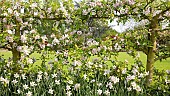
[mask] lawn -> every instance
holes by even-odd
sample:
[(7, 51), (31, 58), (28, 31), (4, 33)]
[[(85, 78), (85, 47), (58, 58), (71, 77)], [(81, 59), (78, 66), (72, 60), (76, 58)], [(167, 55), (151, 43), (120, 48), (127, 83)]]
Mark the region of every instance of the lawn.
[[(170, 58), (169, 58), (165, 60), (164, 59), (161, 63), (160, 61), (155, 62), (154, 66), (160, 70), (170, 70)], [(129, 64), (133, 64), (134, 62), (133, 58), (129, 56), (129, 55), (124, 52), (120, 52), (118, 58), (118, 60), (123, 61), (128, 60)], [(4, 55), (2, 56), (7, 59), (8, 58), (12, 56), (12, 53), (8, 51), (2, 50), (0, 52), (0, 56)], [(143, 65), (144, 63), (146, 67), (146, 55), (141, 52), (140, 53), (140, 58), (143, 63)], [(40, 56), (40, 54), (35, 53), (30, 56), (32, 57), (39, 58)], [(37, 65), (42, 62), (40, 61), (42, 60), (36, 60), (38, 61), (34, 64)], [(54, 57), (53, 55), (52, 57)]]

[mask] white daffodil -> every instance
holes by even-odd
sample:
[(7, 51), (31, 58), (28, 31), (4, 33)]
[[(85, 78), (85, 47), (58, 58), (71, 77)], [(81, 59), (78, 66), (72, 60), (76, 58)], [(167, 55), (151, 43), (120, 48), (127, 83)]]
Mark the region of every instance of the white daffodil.
[(23, 87), (25, 90), (29, 88), (28, 85), (24, 84)]
[(97, 92), (98, 95), (101, 95), (102, 94), (102, 90), (100, 89), (98, 89)]
[(71, 89), (72, 88), (68, 85), (67, 84), (66, 89), (67, 91)]
[(50, 89), (49, 89), (48, 93), (51, 94), (53, 94), (54, 90)]
[(19, 74), (17, 73), (15, 73), (14, 76), (15, 78), (19, 78)]
[(119, 78), (118, 78), (114, 76), (110, 76), (110, 81), (114, 83), (115, 84), (119, 82)]
[(56, 78), (57, 76), (58, 75), (54, 73), (53, 75), (52, 73), (52, 78)]
[(72, 94), (71, 91), (67, 91), (66, 95), (69, 96), (73, 95)]
[(28, 91), (28, 93), (26, 93), (26, 96), (32, 96), (32, 92)]
[(108, 90), (107, 90), (103, 93), (107, 96), (111, 95), (110, 94), (110, 91)]
[(18, 81), (16, 79), (11, 82), (14, 84), (16, 84)]
[(30, 86), (35, 87), (33, 86), (37, 86), (38, 85), (34, 82), (30, 82)]
[(78, 83), (79, 84), (75, 84), (74, 89), (77, 90), (80, 88), (80, 84)]
[(60, 84), (60, 80), (55, 80), (55, 84), (59, 85)]

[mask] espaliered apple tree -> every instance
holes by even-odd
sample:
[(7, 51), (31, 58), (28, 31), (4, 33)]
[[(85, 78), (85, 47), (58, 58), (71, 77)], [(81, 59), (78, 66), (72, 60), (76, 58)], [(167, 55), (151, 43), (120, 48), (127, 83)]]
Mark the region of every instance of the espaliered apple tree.
[[(147, 46), (146, 50), (147, 60), (146, 71), (150, 72), (147, 78), (147, 83), (148, 85), (151, 83), (153, 74), (153, 68), (156, 56), (157, 48), (157, 42), (158, 32), (165, 31), (163, 30), (168, 30), (169, 27), (163, 28), (162, 22), (166, 22), (166, 24), (170, 24), (169, 20), (170, 16), (170, 1), (166, 0), (123, 0), (119, 1), (113, 1), (113, 6), (110, 7), (114, 10), (113, 13), (120, 21), (125, 21), (125, 22), (129, 19), (134, 19), (138, 22), (142, 22), (145, 21), (145, 24), (143, 25), (147, 33)], [(144, 34), (138, 34), (142, 36)]]
[[(57, 28), (60, 24), (60, 26), (64, 26), (64, 24), (72, 22), (71, 21), (70, 16), (70, 12), (74, 10), (72, 8), (74, 7), (72, 0), (68, 0), (67, 2), (63, 0), (59, 1), (51, 0), (44, 2), (41, 0), (32, 1), (22, 0), (14, 0), (12, 1), (8, 0), (4, 0), (0, 2), (1, 9), (0, 10), (0, 16), (1, 24), (0, 22), (1, 27), (0, 34), (0, 48), (8, 49), (8, 50), (12, 52), (12, 58), (13, 64), (12, 69), (14, 72), (18, 72), (22, 67), (21, 61), (27, 60), (28, 61), (32, 61), (29, 57), (29, 55), (33, 53), (35, 51), (42, 50), (47, 47), (52, 47), (50, 48), (54, 47), (50, 45), (48, 45), (48, 39), (50, 36), (54, 38), (50, 41), (52, 42), (53, 40), (53, 45), (57, 43), (59, 43), (57, 37), (57, 32), (59, 32), (63, 27), (59, 28)], [(64, 32), (63, 29), (62, 32)]]
[[(157, 42), (158, 32), (161, 32), (166, 30), (170, 30), (169, 28), (170, 22), (170, 1), (168, 0), (103, 0), (101, 1), (92, 1), (85, 4), (84, 5), (84, 9), (82, 9), (83, 14), (89, 14), (89, 16), (93, 16), (91, 15), (98, 17), (107, 18), (111, 20), (111, 21), (115, 19), (116, 17), (118, 20), (118, 22), (122, 22), (124, 23), (128, 21), (130, 19), (135, 19), (137, 23), (138, 22), (144, 22), (143, 26), (147, 33), (147, 40), (145, 40), (147, 45), (146, 51), (147, 59), (146, 71), (150, 72), (149, 73), (149, 75), (147, 77), (147, 83), (148, 85), (151, 83), (153, 74), (153, 68), (156, 56), (157, 48)], [(164, 24), (169, 25), (165, 27)], [(142, 36), (144, 35), (142, 34), (138, 34)]]

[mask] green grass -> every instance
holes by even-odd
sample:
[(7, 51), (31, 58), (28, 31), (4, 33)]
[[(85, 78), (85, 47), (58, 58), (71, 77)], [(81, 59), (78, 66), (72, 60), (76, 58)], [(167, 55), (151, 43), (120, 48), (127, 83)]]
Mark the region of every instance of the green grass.
[[(154, 67), (160, 70), (170, 70), (170, 58), (166, 58), (168, 59), (162, 61), (162, 62), (159, 61), (155, 62)], [(133, 58), (124, 52), (120, 52), (118, 58), (118, 60), (123, 61), (128, 60), (129, 63), (127, 64), (134, 64), (134, 62)], [(1, 51), (3, 50), (0, 51), (0, 56), (4, 55), (2, 56), (6, 59), (12, 56), (12, 53), (8, 51), (3, 51), (5, 50)], [(35, 58), (38, 59), (40, 60), (36, 60), (38, 61), (33, 65), (36, 66), (38, 65), (41, 64), (41, 60), (39, 58), (42, 56), (40, 54), (34, 53), (30, 56)], [(144, 65), (145, 67), (146, 65), (146, 55), (141, 52), (140, 53), (140, 59)], [(55, 57), (53, 56), (49, 56), (53, 58)], [(48, 61), (52, 60), (53, 59), (49, 59)]]
[[(154, 64), (154, 67), (160, 70), (170, 70), (170, 58), (165, 59), (167, 60), (162, 60), (162, 62), (158, 61), (157, 60)], [(129, 62), (129, 64), (133, 64), (134, 62), (133, 58), (129, 56), (129, 55), (124, 52), (120, 52), (122, 53), (119, 53), (118, 59), (121, 61), (128, 60)], [(140, 59), (144, 65), (145, 67), (146, 65), (146, 55), (144, 53), (140, 52)]]

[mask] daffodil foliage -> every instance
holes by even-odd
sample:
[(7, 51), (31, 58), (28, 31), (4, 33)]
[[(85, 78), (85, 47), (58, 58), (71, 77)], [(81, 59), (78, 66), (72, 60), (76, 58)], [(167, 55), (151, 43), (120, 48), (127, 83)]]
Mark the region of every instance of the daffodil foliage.
[[(119, 24), (121, 22), (126, 23), (129, 19), (133, 19), (140, 23), (135, 26), (140, 26), (142, 31), (143, 29), (147, 38), (148, 39), (142, 40), (146, 37), (142, 35), (144, 34), (138, 34), (143, 38), (138, 38), (138, 41), (142, 41), (142, 43), (146, 45), (147, 63), (146, 70), (149, 74), (145, 77), (148, 85), (151, 83), (153, 75), (153, 63), (154, 65), (157, 49), (157, 38), (160, 32), (167, 30), (169, 33), (170, 7), (170, 0), (87, 0), (79, 1), (65, 0), (1, 0), (0, 3), (1, 8), (0, 11), (0, 48), (7, 49), (12, 52), (12, 59), (10, 58), (4, 62), (4, 59), (1, 60), (1, 69), (13, 74), (16, 72), (20, 73), (25, 72), (41, 70), (45, 71), (49, 71), (49, 70), (66, 72), (64, 77), (68, 79), (70, 75), (66, 75), (71, 71), (76, 69), (75, 73), (79, 71), (79, 69), (83, 70), (80, 76), (86, 72), (90, 74), (91, 78), (95, 77), (94, 73), (95, 74), (99, 73), (104, 70), (103, 68), (110, 62), (112, 67), (112, 64), (120, 64), (117, 66), (121, 66), (120, 70), (126, 67), (123, 63), (117, 60), (118, 51), (122, 51), (122, 47), (126, 48), (125, 43), (126, 40), (118, 36), (119, 35), (109, 37), (102, 41), (91, 38), (91, 32), (92, 26), (89, 25), (90, 20), (102, 20), (104, 21), (117, 19)], [(126, 51), (131, 53), (136, 61), (137, 64), (142, 64), (142, 62), (136, 58), (138, 57), (135, 50), (127, 49)], [(93, 63), (88, 63), (87, 65), (91, 69), (84, 67), (87, 62), (91, 60), (92, 57), (94, 57)], [(38, 58), (42, 60), (37, 60), (36, 56), (31, 57), (36, 53), (42, 54)], [(97, 67), (102, 67), (97, 71), (89, 71), (92, 69), (96, 70)], [(118, 81), (117, 77), (110, 77), (114, 83), (114, 78)], [(53, 93), (52, 88), (48, 93)], [(99, 63), (100, 60), (101, 65), (94, 65)], [(77, 62), (72, 65), (69, 65), (73, 62)], [(101, 89), (97, 92), (101, 94)], [(1, 78), (1, 82), (2, 81), (6, 80)], [(35, 64), (36, 62), (41, 64)], [(3, 71), (0, 73), (4, 73)], [(133, 85), (135, 86), (135, 82)]]

